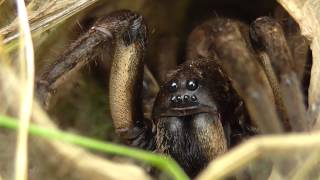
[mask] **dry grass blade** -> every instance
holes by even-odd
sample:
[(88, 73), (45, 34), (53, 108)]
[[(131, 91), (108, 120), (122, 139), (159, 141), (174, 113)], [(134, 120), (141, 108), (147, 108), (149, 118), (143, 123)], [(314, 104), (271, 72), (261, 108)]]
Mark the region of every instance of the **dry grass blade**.
[(234, 149), (225, 155), (218, 158), (209, 165), (209, 166), (197, 179), (201, 180), (210, 179), (222, 179), (234, 173), (242, 168), (244, 168), (251, 162), (264, 155), (267, 155), (271, 153), (284, 152), (288, 153), (293, 150), (304, 150), (309, 148), (313, 148), (315, 150), (320, 148), (320, 133), (319, 132), (312, 134), (293, 134), (285, 136), (267, 136), (254, 138)]
[(21, 78), (20, 106), (19, 113), (20, 125), (18, 133), (18, 136), (16, 152), (15, 173), (15, 178), (18, 180), (22, 180), (27, 179), (27, 145), (28, 133), (29, 121), (31, 116), (32, 110), (33, 97), (34, 81), (34, 56), (33, 47), (30, 29), (26, 8), (23, 0), (18, 0), (16, 1), (18, 9), (19, 25), (20, 38), (19, 41), (19, 58)]
[[(54, 1), (43, 1), (41, 6), (38, 1), (31, 1), (28, 6), (28, 9), (33, 11), (30, 12), (29, 20), (31, 25), (31, 31), (35, 34), (39, 34), (55, 26), (66, 19), (97, 2), (97, 0), (90, 0), (92, 1), (84, 0), (58, 0)], [(4, 41), (6, 44), (16, 39), (19, 35), (17, 31), (18, 24), (15, 19), (10, 25), (0, 30), (0, 34), (6, 37)]]
[(319, 164), (320, 160), (320, 154), (318, 149), (317, 149), (313, 151), (312, 150), (308, 158), (297, 167), (293, 172), (295, 172), (292, 177), (292, 180), (299, 180), (308, 179), (308, 175), (312, 173), (309, 173)]

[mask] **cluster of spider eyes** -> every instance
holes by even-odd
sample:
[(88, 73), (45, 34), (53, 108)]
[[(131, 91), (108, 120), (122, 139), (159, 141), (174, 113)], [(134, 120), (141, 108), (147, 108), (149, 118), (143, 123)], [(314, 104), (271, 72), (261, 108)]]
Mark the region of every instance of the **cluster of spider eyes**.
[[(187, 95), (182, 96), (178, 95), (174, 96), (172, 96), (170, 100), (174, 103), (180, 103), (184, 101), (189, 102), (195, 102), (197, 101), (197, 97), (194, 95), (191, 96)], [(186, 88), (191, 91), (195, 91), (199, 86), (197, 80), (187, 80), (186, 84)], [(179, 85), (177, 81), (172, 81), (169, 86), (169, 91), (172, 93), (177, 92), (179, 88)]]
[[(186, 84), (186, 88), (191, 91), (193, 91), (197, 89), (198, 88), (198, 84), (197, 80), (187, 80)], [(176, 82), (178, 81), (172, 81), (169, 86), (169, 91), (172, 93), (177, 91), (179, 87), (178, 83)]]

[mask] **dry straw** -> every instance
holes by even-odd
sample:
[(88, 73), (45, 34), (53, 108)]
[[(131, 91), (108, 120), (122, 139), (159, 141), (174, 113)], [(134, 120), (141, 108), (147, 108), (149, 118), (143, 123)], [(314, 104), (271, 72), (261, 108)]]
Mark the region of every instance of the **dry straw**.
[(32, 109), (33, 98), (34, 82), (34, 55), (32, 39), (29, 25), (27, 12), (24, 0), (16, 0), (17, 5), (19, 22), (19, 35), (20, 33), (19, 42), (19, 51), (20, 77), (20, 85), (21, 89), (20, 96), (19, 121), (20, 124), (18, 132), (17, 146), (16, 150), (15, 173), (15, 180), (23, 180), (27, 179), (27, 166), (28, 162), (27, 158), (28, 130)]

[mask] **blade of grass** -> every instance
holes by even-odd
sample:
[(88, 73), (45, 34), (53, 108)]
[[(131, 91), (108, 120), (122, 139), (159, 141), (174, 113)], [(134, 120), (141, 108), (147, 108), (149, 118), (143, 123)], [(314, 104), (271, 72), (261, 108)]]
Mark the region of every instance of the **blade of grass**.
[[(170, 175), (175, 179), (180, 180), (184, 180), (188, 179), (187, 175), (184, 172), (176, 162), (169, 157), (162, 155), (156, 154), (142, 150), (106, 142), (93, 139), (69, 133), (58, 130), (45, 128), (35, 125), (30, 124), (29, 129), (28, 128), (30, 134), (49, 139), (62, 141), (74, 144), (79, 145), (86, 148), (103, 152), (112, 154), (125, 156), (137, 159), (143, 161), (156, 167), (162, 170)], [(17, 129), (19, 125), (15, 119), (7, 116), (0, 115), (0, 126), (7, 128), (13, 129)]]
[(32, 40), (31, 36), (30, 29), (27, 12), (24, 0), (16, 0), (18, 16), (19, 20), (19, 30), (20, 34), (19, 41), (19, 57), (21, 81), (20, 101), (19, 118), (20, 119), (19, 124), (20, 122), (18, 133), (17, 146), (16, 150), (15, 171), (15, 180), (23, 180), (27, 179), (27, 163), (28, 165), (27, 150), (28, 128), (31, 115), (32, 104), (33, 100), (34, 78), (34, 56)]

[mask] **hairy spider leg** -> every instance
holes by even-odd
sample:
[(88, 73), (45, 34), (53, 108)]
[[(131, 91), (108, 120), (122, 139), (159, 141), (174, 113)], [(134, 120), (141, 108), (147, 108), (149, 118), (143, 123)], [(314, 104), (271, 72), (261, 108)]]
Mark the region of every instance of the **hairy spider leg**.
[[(211, 44), (211, 26), (215, 26), (211, 19), (199, 25), (191, 32), (188, 38), (187, 45), (187, 51), (186, 58), (187, 62), (203, 63), (206, 68), (202, 69), (206, 72), (210, 74), (211, 79), (215, 79), (215, 76), (219, 76), (221, 75), (225, 76), (225, 82), (223, 83), (215, 81), (213, 82), (214, 84), (218, 83), (220, 86), (224, 86), (225, 91), (225, 95), (219, 95), (222, 96), (226, 96), (229, 98), (223, 98), (222, 102), (218, 102), (222, 112), (224, 133), (228, 143), (228, 148), (232, 147), (238, 144), (249, 137), (253, 135), (259, 133), (257, 129), (250, 120), (249, 116), (246, 110), (243, 102), (239, 96), (235, 91), (231, 84), (227, 74), (224, 71), (220, 64), (218, 64), (216, 54), (213, 55), (213, 52), (209, 53)], [(201, 59), (211, 60), (208, 64), (215, 66), (216, 72), (206, 64), (208, 62)], [(213, 88), (212, 91), (218, 91)]]
[(303, 94), (301, 90), (301, 86), (294, 68), (294, 62), (292, 54), (287, 42), (283, 31), (280, 25), (274, 19), (267, 17), (260, 17), (250, 25), (250, 37), (257, 46), (257, 51), (260, 52), (264, 67), (270, 83), (274, 91), (275, 96), (281, 103), (284, 116), (281, 117), (286, 117), (290, 127), (288, 127), (294, 131), (304, 131), (310, 129), (311, 125), (308, 121), (309, 119), (306, 112), (306, 108), (304, 104)]
[(147, 149), (154, 149), (154, 135), (152, 131), (152, 124), (151, 120), (145, 120), (143, 115), (142, 104), (142, 84), (144, 68), (144, 63), (143, 61), (144, 53), (147, 41), (147, 29), (142, 17), (142, 16), (133, 15), (137, 17), (132, 20), (132, 23), (124, 34), (117, 39), (116, 44), (114, 59), (111, 70), (110, 83), (110, 101), (111, 113), (116, 130), (116, 132), (130, 144), (136, 146)]
[(263, 71), (257, 62), (256, 57), (245, 39), (246, 35), (243, 34), (240, 24), (229, 19), (216, 19), (212, 21), (210, 34), (211, 38), (211, 48), (209, 52), (213, 57), (217, 57), (218, 61), (231, 79), (231, 82), (239, 95), (243, 98), (250, 116), (253, 121), (263, 133), (279, 133), (283, 132), (283, 128), (276, 112), (276, 108), (273, 101), (265, 90), (270, 86), (264, 80), (261, 71)]
[(144, 67), (143, 60), (144, 51), (147, 40), (147, 30), (144, 22), (142, 16), (127, 10), (120, 10), (112, 13), (105, 17), (101, 18), (92, 26), (90, 30), (75, 41), (62, 55), (55, 63), (50, 66), (47, 71), (40, 76), (36, 83), (36, 91), (39, 101), (48, 109), (51, 96), (62, 83), (68, 80), (70, 75), (93, 60), (100, 55), (103, 50), (108, 44), (114, 46), (114, 55), (113, 64), (111, 69), (110, 90), (110, 101), (111, 113), (116, 132), (130, 144), (148, 149), (153, 149), (154, 144), (151, 125), (151, 121), (144, 120), (142, 106), (142, 100), (141, 96), (143, 72)]
[(94, 29), (96, 28), (91, 28), (88, 32), (83, 35), (68, 48), (54, 63), (49, 66), (45, 73), (39, 76), (36, 83), (36, 94), (40, 103), (42, 104), (45, 109), (48, 109), (50, 102), (51, 95), (55, 93), (57, 88), (67, 80), (68, 80), (70, 75), (84, 66), (89, 62), (95, 59), (100, 54), (96, 54), (102, 49), (101, 45), (107, 43), (112, 43), (113, 38), (110, 32), (106, 34), (107, 33)]

